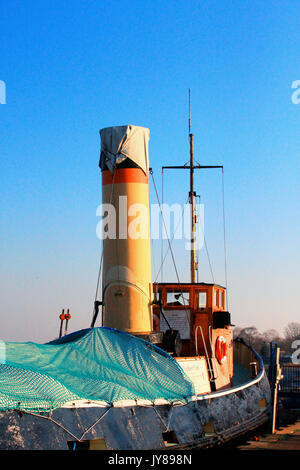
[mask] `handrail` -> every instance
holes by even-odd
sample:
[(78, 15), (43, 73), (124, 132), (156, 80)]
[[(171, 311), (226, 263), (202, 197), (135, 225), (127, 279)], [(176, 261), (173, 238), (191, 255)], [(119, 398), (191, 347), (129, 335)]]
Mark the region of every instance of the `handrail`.
[(214, 373), (214, 372), (210, 365), (210, 362), (208, 354), (204, 337), (202, 327), (201, 325), (197, 325), (196, 329), (195, 330), (195, 339), (196, 355), (199, 356), (198, 351), (198, 347), (197, 332), (198, 328), (200, 329), (202, 340), (204, 346), (207, 363), (209, 375), (210, 377), (210, 381), (215, 380), (213, 379)]
[(250, 380), (242, 384), (237, 385), (226, 389), (212, 392), (207, 394), (199, 395), (193, 397), (191, 401), (198, 400), (205, 400), (222, 396), (228, 395), (228, 394), (237, 392), (246, 388), (248, 388), (261, 381), (265, 375), (265, 371), (262, 359), (260, 355), (249, 345), (239, 338), (234, 340), (234, 341), (243, 343), (247, 348), (251, 350), (258, 361), (260, 369), (256, 378)]

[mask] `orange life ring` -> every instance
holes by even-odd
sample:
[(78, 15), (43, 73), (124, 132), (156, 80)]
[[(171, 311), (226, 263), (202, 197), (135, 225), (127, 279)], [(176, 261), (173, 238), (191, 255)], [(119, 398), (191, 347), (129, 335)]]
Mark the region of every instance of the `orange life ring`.
[(216, 356), (219, 363), (222, 364), (226, 361), (227, 357), (226, 358), (227, 350), (227, 346), (225, 338), (223, 336), (219, 336), (216, 341)]

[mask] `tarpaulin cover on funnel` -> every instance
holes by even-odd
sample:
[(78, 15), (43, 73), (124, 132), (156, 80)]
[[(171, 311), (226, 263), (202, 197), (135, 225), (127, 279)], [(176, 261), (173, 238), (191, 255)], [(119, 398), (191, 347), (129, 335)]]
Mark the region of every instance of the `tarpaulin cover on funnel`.
[(149, 170), (148, 148), (148, 144), (150, 132), (149, 129), (138, 126), (130, 125), (125, 126), (117, 126), (105, 128), (100, 130), (101, 142), (100, 168), (103, 170), (107, 168), (113, 173), (116, 166), (120, 164), (126, 159), (130, 160), (144, 171), (147, 175)]

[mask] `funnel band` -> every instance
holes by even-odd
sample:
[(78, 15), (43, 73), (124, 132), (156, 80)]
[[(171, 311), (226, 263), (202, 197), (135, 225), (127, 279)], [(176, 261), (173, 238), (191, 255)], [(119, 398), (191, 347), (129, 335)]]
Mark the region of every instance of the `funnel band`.
[(102, 185), (114, 184), (123, 183), (139, 183), (148, 184), (148, 176), (144, 173), (142, 169), (138, 168), (117, 168), (112, 176), (111, 171), (107, 170), (102, 171)]

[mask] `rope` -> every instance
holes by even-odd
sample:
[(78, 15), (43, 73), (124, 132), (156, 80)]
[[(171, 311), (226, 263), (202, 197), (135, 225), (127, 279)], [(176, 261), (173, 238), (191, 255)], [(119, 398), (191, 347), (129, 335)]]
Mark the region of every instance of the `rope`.
[[(82, 434), (80, 438), (79, 438), (61, 424), (59, 423), (49, 416), (40, 415), (40, 414), (22, 410), (22, 413), (30, 415), (36, 417), (48, 420), (49, 421), (54, 424), (60, 428), (65, 432), (71, 436), (78, 442), (82, 441), (83, 437), (101, 421), (104, 417), (110, 410), (112, 406), (106, 410), (101, 416), (101, 417), (96, 420), (93, 425), (92, 425)], [(19, 410), (14, 410), (17, 411), (21, 411)]]
[(165, 222), (163, 215), (161, 206), (158, 194), (156, 185), (154, 179), (153, 172), (152, 170), (151, 174), (153, 182), (156, 195), (160, 209), (160, 210), (162, 217), (164, 227), (168, 242), (169, 248), (172, 258), (177, 279), (179, 284), (180, 284), (180, 282), (175, 260), (173, 252), (167, 230)]
[(208, 248), (204, 231), (201, 221), (201, 217), (199, 217), (199, 226), (200, 226), (203, 238), (205, 249), (207, 255), (210, 271), (212, 278), (213, 284), (215, 284), (214, 276), (212, 267), (211, 260), (209, 254)]
[(171, 404), (171, 412), (170, 417), (167, 424), (165, 422), (156, 409), (154, 405), (153, 408), (155, 412), (164, 426), (165, 426), (166, 430), (167, 433), (170, 429), (169, 428), (172, 415), (173, 410), (173, 406)]
[[(49, 416), (41, 415), (42, 414), (22, 410), (21, 413), (27, 414), (35, 417), (44, 419), (49, 421), (53, 424), (60, 428), (69, 435), (77, 442), (81, 442), (86, 434), (94, 428), (107, 414), (113, 406), (111, 405), (93, 424), (82, 433), (80, 437), (78, 437), (69, 430), (64, 426)], [(153, 408), (160, 420), (165, 427), (167, 432), (170, 430), (170, 425), (173, 413), (173, 408), (180, 406), (186, 406), (188, 403), (183, 403), (185, 404), (170, 405), (171, 409), (170, 415), (168, 418), (167, 425), (161, 416), (156, 409), (154, 404), (148, 407)], [(14, 410), (19, 412), (21, 410)], [(75, 443), (74, 448), (75, 450)]]
[[(40, 418), (45, 419), (51, 422), (62, 429), (64, 431), (71, 436), (77, 441), (79, 441), (79, 440), (72, 432), (67, 429), (62, 425), (54, 420), (49, 416), (39, 415), (41, 414), (25, 411), (22, 410), (22, 414), (23, 413)], [(20, 410), (15, 410), (18, 411)]]
[(103, 250), (102, 250), (100, 262), (98, 274), (97, 284), (96, 288), (95, 299), (94, 298), (95, 302), (97, 300), (99, 287), (101, 273), (102, 269), (103, 257)]
[[(103, 245), (102, 247), (102, 251), (100, 260), (100, 264), (99, 266), (97, 282), (95, 295), (94, 304), (95, 306), (95, 303), (98, 297), (99, 286), (100, 282), (103, 264)], [(111, 205), (113, 196), (114, 188), (115, 171), (113, 173), (112, 185), (111, 189), (110, 200), (109, 204)], [(93, 315), (94, 317), (95, 308), (94, 306)], [(114, 169), (115, 170), (115, 166)]]
[[(173, 251), (171, 245), (166, 226), (159, 197), (155, 181), (154, 179), (153, 170), (151, 170), (150, 173), (151, 174), (154, 187), (156, 195), (160, 210), (164, 227), (168, 242), (169, 248), (171, 255), (174, 267), (182, 298), (184, 303), (184, 308), (185, 306), (186, 308), (185, 300), (182, 289), (176, 264)], [(191, 324), (189, 316), (186, 309), (185, 307), (185, 313), (190, 327), (191, 327)]]
[(151, 239), (151, 266), (153, 266), (153, 270), (152, 270), (155, 274), (156, 270), (156, 257), (154, 255), (154, 241), (152, 236)]
[(222, 167), (222, 196), (223, 216), (223, 232), (224, 252), (224, 265), (225, 277), (226, 297), (226, 308), (228, 312), (229, 310), (228, 287), (227, 270), (227, 259), (226, 240), (226, 236), (225, 215), (225, 199), (224, 178), (224, 171)]
[(102, 416), (95, 421), (94, 424), (89, 427), (82, 435), (79, 440), (80, 441), (82, 440), (84, 436), (100, 422), (109, 411), (110, 411), (111, 407), (109, 408), (104, 412)]
[[(154, 282), (156, 282), (162, 269), (162, 267), (164, 263), (169, 251), (169, 246), (166, 252), (162, 262), (159, 270), (156, 277)], [(171, 244), (172, 244), (176, 232), (178, 227), (182, 220), (184, 211), (184, 207), (182, 210), (181, 219), (179, 220), (177, 225), (174, 231), (173, 235), (171, 239)], [(187, 200), (188, 202), (188, 199)]]
[[(162, 235), (161, 246), (161, 282), (163, 282), (163, 265), (164, 261), (163, 254), (163, 237)], [(162, 206), (163, 208), (164, 198), (164, 191), (163, 174), (163, 167), (162, 170)], [(153, 176), (152, 177), (153, 179)], [(158, 275), (157, 276), (158, 278)], [(156, 279), (157, 281), (157, 278)]]
[(170, 415), (168, 419), (167, 424), (165, 422), (155, 407), (155, 405), (153, 405), (153, 408), (155, 412), (164, 426), (165, 426), (166, 430), (166, 432), (170, 431), (170, 425), (174, 408), (178, 407), (179, 406), (187, 406), (187, 403), (185, 403), (183, 404), (174, 405), (172, 404), (170, 405), (171, 409)]

